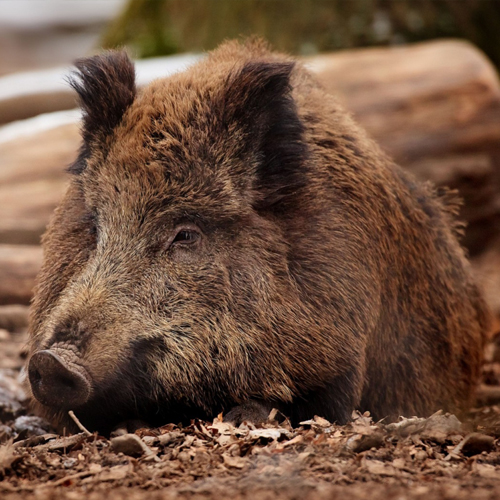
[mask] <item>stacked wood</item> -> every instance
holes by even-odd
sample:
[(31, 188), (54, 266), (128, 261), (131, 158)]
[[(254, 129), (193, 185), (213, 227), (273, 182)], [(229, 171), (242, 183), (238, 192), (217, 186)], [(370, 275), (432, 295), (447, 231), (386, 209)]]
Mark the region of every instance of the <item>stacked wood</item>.
[(346, 106), (366, 129), (399, 164), (412, 171), (421, 179), (458, 189), (464, 201), (461, 218), (469, 223), (464, 243), (473, 256), (483, 252), (500, 233), (500, 84), (496, 70), (481, 52), (468, 43), (457, 41), (442, 41), (388, 49), (370, 49), (318, 56), (310, 60), (310, 65), (326, 88), (340, 95)]
[(0, 144), (0, 215), (0, 243), (23, 244), (39, 244), (41, 235), (44, 231), (50, 216), (61, 197), (67, 183), (65, 168), (73, 160), (79, 143), (78, 126), (75, 124), (46, 131)]
[(9, 304), (28, 304), (32, 295), (35, 277), (41, 265), (42, 259), (42, 251), (39, 246), (17, 245), (0, 245), (0, 305)]
[[(456, 41), (441, 41), (395, 48), (355, 50), (312, 57), (305, 61), (326, 88), (337, 94), (354, 116), (396, 161), (422, 179), (459, 189), (465, 202), (461, 216), (468, 224), (464, 242), (477, 263), (478, 276), (483, 276), (484, 260), (488, 260), (488, 291), (500, 288), (500, 264), (496, 258), (489, 258), (500, 241), (500, 84), (495, 70), (483, 54), (468, 43)], [(77, 124), (69, 124), (0, 143), (0, 244), (37, 244), (51, 214), (68, 183), (64, 169), (75, 158), (79, 143)], [(3, 286), (0, 290), (0, 303), (26, 302), (29, 292), (21, 296)], [(40, 255), (28, 252), (23, 259), (34, 259), (29, 266), (32, 280)], [(500, 315), (500, 304), (492, 298), (496, 293), (492, 291), (487, 293)], [(10, 265), (7, 260), (0, 260), (0, 281), (4, 265)], [(157, 76), (157, 69), (150, 74)]]
[[(55, 111), (73, 109), (76, 105), (76, 96), (66, 79), (71, 70), (70, 66), (51, 69), (10, 74), (0, 78), (0, 124), (5, 124), (14, 121), (20, 120)], [(161, 78), (181, 70), (203, 56), (188, 54), (181, 54), (174, 56), (136, 61), (137, 85), (141, 86), (156, 78)], [(0, 73), (2, 64), (1, 42), (0, 44)], [(68, 64), (72, 61), (67, 59)]]
[(22, 332), (28, 325), (28, 306), (17, 304), (11, 305), (0, 305), (0, 330), (6, 330), (10, 332)]

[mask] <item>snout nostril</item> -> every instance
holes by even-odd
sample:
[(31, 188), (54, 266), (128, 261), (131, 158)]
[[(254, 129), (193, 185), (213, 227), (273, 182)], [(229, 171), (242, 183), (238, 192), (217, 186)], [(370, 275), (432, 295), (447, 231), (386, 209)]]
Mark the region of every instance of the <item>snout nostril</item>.
[(28, 375), (34, 397), (43, 404), (61, 409), (69, 409), (78, 407), (85, 403), (88, 399), (90, 395), (90, 378), (85, 370), (74, 363), (69, 363), (50, 350), (36, 352), (32, 357), (28, 366)]
[(42, 378), (40, 373), (38, 370), (34, 370), (32, 374), (30, 374), (30, 381), (37, 384), (40, 383), (41, 379)]
[(75, 382), (71, 379), (65, 377), (61, 377), (60, 380), (60, 385), (63, 386), (67, 387), (68, 389), (72, 390), (76, 388), (76, 386)]

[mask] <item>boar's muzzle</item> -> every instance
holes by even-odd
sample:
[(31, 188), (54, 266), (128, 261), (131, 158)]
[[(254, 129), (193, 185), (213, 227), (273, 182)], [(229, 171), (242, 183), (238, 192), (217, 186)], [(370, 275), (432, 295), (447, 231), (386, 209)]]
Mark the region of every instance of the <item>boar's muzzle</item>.
[(86, 403), (89, 398), (91, 390), (90, 377), (84, 368), (73, 362), (74, 353), (69, 352), (62, 356), (52, 350), (43, 350), (35, 353), (29, 361), (28, 374), (33, 394), (41, 404), (63, 410), (67, 410), (78, 407)]

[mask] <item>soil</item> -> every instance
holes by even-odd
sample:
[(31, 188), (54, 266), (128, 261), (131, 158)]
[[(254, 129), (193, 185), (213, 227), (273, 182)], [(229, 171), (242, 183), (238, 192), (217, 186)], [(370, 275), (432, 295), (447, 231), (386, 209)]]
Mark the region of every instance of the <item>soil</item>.
[(168, 499), (345, 499), (487, 499), (500, 498), (500, 404), (500, 350), (494, 341), (488, 349), (480, 400), (490, 405), (475, 408), (461, 422), (455, 416), (439, 412), (428, 418), (402, 419), (396, 423), (373, 422), (368, 414), (354, 413), (352, 423), (339, 427), (317, 416), (294, 429), (272, 412), (269, 423), (259, 427), (244, 423), (238, 428), (223, 422), (220, 415), (212, 422), (193, 421), (187, 428), (169, 424), (157, 429), (139, 429), (133, 434), (122, 433), (110, 438), (83, 431), (73, 436), (57, 436), (47, 423), (27, 413), (19, 380), (25, 334), (0, 329), (0, 499), (11, 500), (30, 498), (45, 499)]

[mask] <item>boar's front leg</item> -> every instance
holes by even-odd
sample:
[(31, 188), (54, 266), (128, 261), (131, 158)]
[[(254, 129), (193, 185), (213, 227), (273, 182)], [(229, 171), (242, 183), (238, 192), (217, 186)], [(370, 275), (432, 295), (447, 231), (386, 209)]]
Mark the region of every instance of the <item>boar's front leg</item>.
[(231, 423), (236, 426), (237, 426), (246, 421), (256, 424), (266, 422), (271, 411), (276, 405), (264, 401), (256, 400), (248, 400), (248, 401), (231, 409), (224, 417), (224, 421)]
[(143, 428), (150, 428), (151, 426), (146, 422), (142, 420), (136, 419), (129, 420), (123, 421), (116, 425), (111, 432), (111, 437), (115, 437), (121, 435), (129, 433), (135, 433), (136, 430)]
[(290, 417), (292, 425), (297, 426), (302, 421), (310, 419), (316, 415), (336, 424), (344, 425), (351, 420), (353, 411), (359, 408), (363, 384), (363, 370), (358, 366), (346, 367), (346, 371), (334, 377), (327, 382), (306, 394), (296, 398), (289, 408), (288, 414), (284, 408), (284, 413)]
[(246, 421), (254, 423), (266, 422), (272, 409), (277, 408), (282, 415), (290, 419), (292, 425), (297, 426), (301, 421), (310, 419), (317, 415), (337, 424), (343, 425), (350, 421), (352, 412), (359, 407), (362, 388), (362, 376), (361, 369), (357, 366), (350, 366), (345, 372), (333, 378), (328, 382), (294, 399), (292, 403), (274, 403), (261, 400), (250, 400), (231, 409), (224, 417), (224, 421), (229, 422), (237, 426)]

